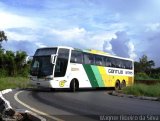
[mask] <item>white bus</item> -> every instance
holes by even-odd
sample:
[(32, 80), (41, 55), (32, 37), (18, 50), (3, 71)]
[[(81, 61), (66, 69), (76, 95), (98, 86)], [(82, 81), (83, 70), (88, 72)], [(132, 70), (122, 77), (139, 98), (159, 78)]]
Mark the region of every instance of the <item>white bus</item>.
[(34, 85), (38, 87), (45, 87), (53, 89), (54, 88), (69, 88), (73, 91), (75, 91), (79, 89), (80, 88), (85, 88), (92, 87), (90, 88), (106, 87), (115, 87), (115, 89), (120, 89), (126, 86), (131, 86), (134, 82), (134, 63), (131, 59), (114, 56), (104, 52), (96, 50), (83, 50), (70, 47), (56, 46), (58, 47), (53, 47), (41, 48), (37, 49), (33, 57), (33, 58), (30, 71), (30, 77), (32, 85)]

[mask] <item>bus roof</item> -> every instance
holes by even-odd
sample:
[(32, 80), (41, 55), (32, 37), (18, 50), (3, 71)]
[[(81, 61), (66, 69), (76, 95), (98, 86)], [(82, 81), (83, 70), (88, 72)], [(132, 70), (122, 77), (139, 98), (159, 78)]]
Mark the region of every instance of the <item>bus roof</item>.
[(67, 46), (54, 46), (52, 47), (46, 47), (40, 48), (38, 49), (49, 48), (64, 48), (74, 50), (81, 51), (86, 53), (95, 54), (99, 55), (112, 57), (121, 59), (133, 61), (132, 59), (128, 58), (121, 57), (114, 55), (112, 55), (109, 53), (98, 50), (90, 49), (83, 49), (75, 48)]
[(74, 50), (76, 50), (88, 53), (93, 54), (95, 54), (105, 56), (117, 58), (127, 60), (134, 61), (132, 59), (128, 58), (121, 57), (114, 55), (112, 55), (109, 53), (98, 50), (90, 49), (85, 49), (85, 50), (74, 48)]

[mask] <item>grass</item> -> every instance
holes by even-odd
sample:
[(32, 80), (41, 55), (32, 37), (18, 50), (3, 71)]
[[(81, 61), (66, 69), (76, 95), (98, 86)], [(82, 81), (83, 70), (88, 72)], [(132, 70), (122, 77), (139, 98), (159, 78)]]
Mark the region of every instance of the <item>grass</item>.
[(26, 88), (30, 86), (29, 83), (29, 79), (24, 77), (1, 77), (0, 80), (0, 91), (5, 89), (12, 88), (12, 89), (15, 88)]
[(134, 84), (133, 86), (127, 87), (122, 90), (124, 92), (122, 93), (129, 94), (130, 94), (138, 96), (145, 96), (156, 97), (160, 97), (160, 83), (158, 83), (153, 85), (139, 84)]

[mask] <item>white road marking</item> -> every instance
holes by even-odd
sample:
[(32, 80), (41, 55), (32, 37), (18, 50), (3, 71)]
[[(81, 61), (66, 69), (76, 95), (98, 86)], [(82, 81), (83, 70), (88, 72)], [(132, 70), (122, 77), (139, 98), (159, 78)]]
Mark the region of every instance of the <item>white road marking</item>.
[(3, 99), (4, 103), (5, 101), (5, 108), (8, 109), (12, 109), (11, 105), (10, 105), (9, 101), (6, 100), (3, 96), (3, 94), (9, 93), (9, 92), (13, 90), (11, 89), (5, 89), (7, 90), (0, 91), (0, 98)]
[(20, 91), (18, 92), (14, 95), (15, 100), (20, 103), (20, 104), (33, 111), (34, 112), (39, 113), (37, 114), (43, 115), (51, 119), (58, 121), (65, 121), (61, 119), (50, 115), (41, 111), (38, 110), (30, 106), (18, 99), (18, 95), (24, 91)]
[(2, 90), (1, 93), (4, 94), (8, 93), (12, 91), (12, 89), (4, 89), (6, 90)]

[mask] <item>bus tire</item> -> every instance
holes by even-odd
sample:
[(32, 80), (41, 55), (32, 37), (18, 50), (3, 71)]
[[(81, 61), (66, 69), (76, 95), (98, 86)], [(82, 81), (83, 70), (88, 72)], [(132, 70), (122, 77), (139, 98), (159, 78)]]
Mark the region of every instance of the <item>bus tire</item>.
[(79, 85), (78, 81), (79, 80), (73, 79), (70, 84), (70, 88), (71, 92), (74, 92), (78, 90), (79, 89)]
[(115, 91), (121, 90), (120, 89), (120, 81), (118, 79), (115, 84)]
[(122, 90), (125, 86), (126, 88), (126, 83), (124, 79), (121, 84), (121, 88)]
[(56, 91), (56, 89), (54, 88), (50, 88), (51, 93), (52, 92)]

